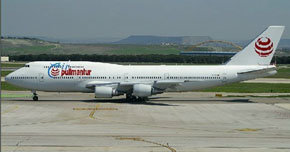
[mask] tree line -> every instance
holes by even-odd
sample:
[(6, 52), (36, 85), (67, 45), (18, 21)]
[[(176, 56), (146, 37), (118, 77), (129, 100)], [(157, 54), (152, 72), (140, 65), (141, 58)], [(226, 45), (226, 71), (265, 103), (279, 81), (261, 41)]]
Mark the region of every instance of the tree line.
[[(41, 55), (10, 55), (10, 60), (19, 61), (74, 61), (84, 61), (107, 62), (141, 62), (164, 63), (185, 63), (208, 64), (220, 64), (224, 63), (230, 59), (230, 56), (197, 56), (175, 55), (158, 55), (154, 54), (150, 55), (99, 55), (95, 54), (89, 55), (86, 54), (84, 55), (77, 54), (65, 55), (43, 54), (39, 54)], [(290, 56), (278, 56), (273, 58), (273, 60), (276, 60), (277, 65), (278, 64), (290, 64)]]

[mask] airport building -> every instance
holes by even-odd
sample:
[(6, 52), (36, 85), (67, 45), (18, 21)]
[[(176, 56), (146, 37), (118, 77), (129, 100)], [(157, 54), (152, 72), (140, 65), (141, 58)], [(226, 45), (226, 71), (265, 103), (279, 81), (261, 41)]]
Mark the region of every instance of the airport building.
[(1, 56), (1, 62), (9, 62), (9, 57), (7, 56)]

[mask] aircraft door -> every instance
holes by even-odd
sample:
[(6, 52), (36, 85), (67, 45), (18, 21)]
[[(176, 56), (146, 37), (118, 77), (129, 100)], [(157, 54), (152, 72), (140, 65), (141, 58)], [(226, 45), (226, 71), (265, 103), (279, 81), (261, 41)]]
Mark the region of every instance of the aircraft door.
[(164, 76), (164, 80), (168, 80), (169, 78), (169, 73), (165, 73)]
[(125, 73), (124, 76), (124, 81), (127, 82), (129, 78), (129, 74), (127, 73)]
[(227, 81), (227, 73), (222, 73), (221, 75), (221, 79), (223, 83), (226, 83)]
[(84, 81), (83, 77), (82, 76), (78, 76), (76, 77), (78, 81)]
[(44, 74), (43, 73), (39, 73), (39, 82), (42, 83), (44, 82)]

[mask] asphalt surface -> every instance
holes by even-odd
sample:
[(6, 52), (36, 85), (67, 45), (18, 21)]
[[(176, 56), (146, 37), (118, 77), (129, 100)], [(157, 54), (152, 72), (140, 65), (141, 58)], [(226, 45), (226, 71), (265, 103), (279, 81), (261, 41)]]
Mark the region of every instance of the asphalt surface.
[(38, 151), (60, 151), (64, 152), (73, 151), (84, 151), (89, 152), (94, 151), (117, 151), (115, 152), (130, 151), (146, 152), (155, 151), (197, 151), (201, 152), (222, 151), (251, 151), (255, 152), (260, 151), (290, 151), (290, 98), (280, 98), (264, 97), (265, 96), (288, 95), (290, 94), (223, 94), (224, 96), (229, 95), (259, 95), (263, 97), (215, 97), (215, 93), (167, 93), (152, 97), (150, 101), (146, 102), (127, 102), (120, 97), (112, 99), (94, 99), (94, 94), (74, 93), (51, 93), (39, 92), (39, 101), (33, 101), (28, 97), (24, 97), (30, 92), (19, 92), (3, 91), (7, 98), (2, 98), (1, 124), (2, 130), (2, 143), (1, 150), (10, 152), (19, 151), (25, 152)]

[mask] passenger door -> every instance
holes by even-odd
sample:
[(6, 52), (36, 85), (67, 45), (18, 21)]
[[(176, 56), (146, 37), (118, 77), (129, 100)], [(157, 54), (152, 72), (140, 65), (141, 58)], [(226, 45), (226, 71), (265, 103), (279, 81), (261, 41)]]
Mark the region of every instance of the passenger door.
[(169, 78), (169, 73), (165, 73), (164, 76), (164, 80), (168, 80)]
[(127, 74), (126, 72), (124, 75), (124, 82), (128, 82), (129, 76), (128, 72)]
[(227, 81), (227, 73), (222, 73), (221, 75), (221, 79), (223, 83), (226, 83)]
[(42, 83), (44, 82), (44, 74), (43, 73), (39, 73), (39, 82)]

